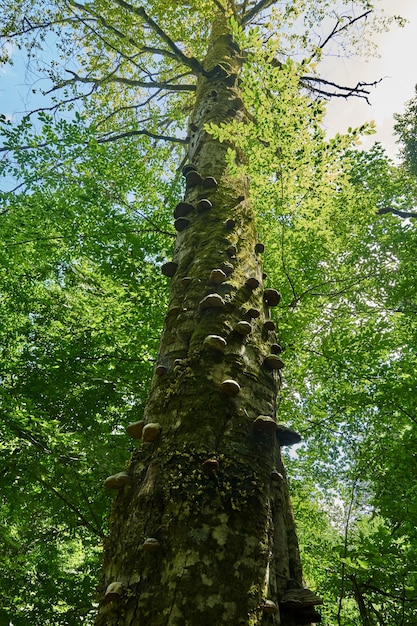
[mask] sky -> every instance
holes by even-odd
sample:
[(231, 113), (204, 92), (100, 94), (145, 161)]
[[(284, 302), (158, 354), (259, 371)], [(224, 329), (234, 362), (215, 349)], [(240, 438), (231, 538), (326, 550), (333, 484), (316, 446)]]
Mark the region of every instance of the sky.
[[(398, 151), (393, 134), (393, 114), (403, 112), (406, 101), (413, 98), (417, 75), (414, 65), (417, 55), (417, 0), (380, 0), (379, 4), (385, 11), (387, 15), (399, 14), (409, 21), (403, 29), (394, 24), (389, 32), (377, 33), (371, 38), (379, 45), (379, 58), (326, 58), (323, 62), (321, 75), (327, 79), (332, 80), (344, 85), (354, 85), (359, 81), (372, 82), (376, 80), (383, 79), (371, 92), (369, 106), (365, 101), (353, 98), (347, 101), (343, 99), (333, 99), (328, 105), (328, 113), (325, 119), (325, 125), (330, 137), (337, 132), (343, 132), (349, 127), (359, 126), (368, 121), (374, 120), (376, 124), (377, 134), (363, 138), (362, 146), (367, 149), (376, 141), (380, 141), (393, 159)], [(36, 77), (31, 74), (21, 60), (15, 55), (16, 64), (14, 67), (0, 68), (0, 112), (9, 116), (14, 113), (36, 108), (42, 101), (40, 96), (33, 96), (31, 88), (41, 86)]]
[(354, 85), (360, 80), (371, 82), (375, 80), (383, 79), (372, 91), (369, 98), (370, 104), (358, 99), (334, 99), (328, 106), (328, 113), (325, 119), (325, 126), (330, 135), (346, 130), (350, 126), (355, 127), (371, 120), (375, 120), (377, 133), (363, 139), (362, 144), (364, 148), (368, 148), (376, 141), (381, 142), (390, 157), (394, 158), (399, 151), (393, 136), (394, 113), (402, 113), (406, 102), (414, 96), (417, 79), (417, 70), (414, 63), (417, 58), (417, 0), (381, 0), (380, 5), (388, 15), (400, 15), (409, 21), (403, 29), (394, 25), (389, 32), (374, 35), (372, 39), (378, 44), (379, 58), (363, 59), (330, 59), (325, 61), (326, 77), (343, 84)]

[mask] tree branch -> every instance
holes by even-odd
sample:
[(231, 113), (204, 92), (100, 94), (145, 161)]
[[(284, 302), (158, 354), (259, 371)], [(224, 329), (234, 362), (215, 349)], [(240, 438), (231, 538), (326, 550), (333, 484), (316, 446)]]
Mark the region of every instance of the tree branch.
[(157, 140), (162, 140), (187, 145), (190, 139), (183, 139), (172, 136), (167, 136), (156, 134), (146, 130), (132, 130), (121, 133), (105, 136), (98, 139), (97, 143), (105, 143), (128, 137), (136, 136), (140, 135), (144, 135)]
[[(138, 46), (137, 42), (132, 38), (127, 36), (114, 26), (110, 24), (100, 15), (92, 11), (90, 7), (87, 7), (73, 0), (68, 0), (68, 3), (80, 9), (85, 11), (95, 19), (95, 21), (100, 23), (103, 27), (111, 32), (119, 38), (126, 41), (131, 45), (139, 50), (139, 54), (144, 53), (148, 53), (163, 56), (178, 61), (178, 55), (162, 48), (156, 48), (149, 46)], [(85, 25), (92, 29), (88, 23)], [(130, 60), (130, 57), (125, 57)]]
[(203, 69), (198, 60), (193, 57), (187, 57), (174, 42), (145, 11), (144, 7), (136, 7), (123, 0), (114, 0), (114, 2), (126, 10), (141, 18), (168, 46), (181, 62), (192, 70), (197, 75), (202, 73)]
[[(373, 11), (371, 9), (356, 17), (349, 19), (349, 21), (339, 28), (338, 27), (342, 20), (343, 16), (337, 19), (336, 23), (329, 35), (326, 38), (323, 43), (317, 47), (322, 50), (334, 36), (349, 28), (351, 26), (356, 22), (364, 18), (366, 19), (368, 15)], [(312, 57), (316, 56), (316, 53), (313, 53)]]
[(417, 213), (415, 212), (401, 211), (403, 210), (396, 209), (392, 207), (380, 207), (382, 208), (378, 209), (377, 214), (380, 215), (390, 213), (396, 215), (400, 217), (405, 218), (417, 219)]
[[(196, 86), (191, 84), (181, 85), (170, 84), (166, 82), (150, 81), (150, 82), (132, 79), (127, 78), (110, 74), (110, 75), (100, 78), (90, 78), (78, 75), (78, 74), (70, 70), (64, 70), (74, 77), (71, 79), (61, 81), (61, 83), (56, 85), (49, 90), (45, 92), (46, 95), (57, 90), (76, 83), (92, 84), (96, 87), (101, 84), (108, 82), (122, 84), (134, 87), (141, 87), (150, 89), (159, 88), (169, 91), (188, 91), (193, 92), (196, 90)], [(174, 78), (173, 80), (190, 74), (188, 73)]]
[(70, 508), (89, 530), (102, 539), (104, 535), (100, 528), (97, 528), (90, 522), (86, 518), (77, 507), (70, 502), (65, 495), (64, 495), (50, 483), (39, 476), (35, 474), (34, 476), (36, 480), (49, 489), (53, 493), (69, 508)]
[(242, 17), (241, 24), (244, 25), (248, 23), (255, 17), (263, 10), (274, 4), (276, 0), (261, 0)]
[[(374, 87), (384, 79), (380, 79), (371, 83), (362, 82), (358, 82), (355, 87), (347, 87), (319, 77), (311, 76), (304, 76), (300, 78), (300, 85), (315, 94), (330, 98), (331, 97), (340, 97), (346, 99), (353, 96), (354, 97), (363, 98), (370, 105), (368, 97), (370, 94), (370, 90), (365, 88)], [(335, 89), (333, 91), (329, 91), (316, 86), (311, 83), (315, 83)]]

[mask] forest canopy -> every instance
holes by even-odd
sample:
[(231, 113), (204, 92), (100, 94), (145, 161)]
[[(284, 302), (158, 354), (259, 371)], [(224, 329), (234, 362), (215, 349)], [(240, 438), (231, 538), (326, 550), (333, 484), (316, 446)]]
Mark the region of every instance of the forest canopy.
[(168, 299), (168, 281), (160, 267), (171, 258), (176, 238), (171, 216), (185, 189), (181, 171), (191, 137), (188, 122), (210, 32), (210, 20), (215, 9), (226, 13), (236, 48), (244, 55), (240, 93), (249, 120), (243, 127), (235, 117), (205, 127), (206, 134), (234, 146), (227, 155), (233, 172), (236, 153), (243, 154), (260, 238), (265, 245), (263, 264), (269, 286), (277, 286), (283, 298), (273, 314), (286, 365), (277, 407), (280, 420), (300, 432), (303, 442), (285, 454), (306, 581), (324, 597), (322, 614), (325, 625), (412, 625), (417, 608), (417, 494), (413, 477), (417, 471), (416, 356), (417, 352), (416, 119), (415, 98), (397, 115), (396, 132), (401, 152), (401, 162), (393, 162), (378, 143), (366, 152), (359, 147), (360, 137), (374, 130), (366, 124), (329, 138), (322, 123), (330, 97), (368, 97), (373, 85), (337, 85), (321, 75), (320, 59), (326, 54), (373, 53), (371, 30), (388, 28), (391, 21), (379, 14), (377, 2), (257, 2), (205, 1), (140, 3), (61, 0), (46, 3), (4, 0), (0, 27), (4, 42), (2, 64), (12, 63), (15, 53), (28, 54), (28, 64), (41, 74), (42, 107), (16, 120), (1, 118), (3, 190), (0, 194), (0, 300), (1, 522), (2, 565), (0, 623), (16, 626), (92, 624), (97, 599), (96, 590), (111, 498), (103, 489), (104, 478), (122, 468), (135, 445), (126, 438), (125, 424), (141, 419), (153, 372)]

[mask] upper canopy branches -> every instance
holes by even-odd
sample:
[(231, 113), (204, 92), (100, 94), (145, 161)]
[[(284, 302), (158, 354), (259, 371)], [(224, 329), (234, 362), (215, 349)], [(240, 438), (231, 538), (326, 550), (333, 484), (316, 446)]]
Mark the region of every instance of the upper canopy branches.
[[(310, 62), (318, 63), (322, 53), (333, 45), (341, 45), (344, 51), (363, 40), (363, 29), (370, 25), (373, 6), (367, 1), (319, 0), (311, 5), (303, 0), (278, 1), (194, 0), (173, 3), (168, 0), (90, 0), (42, 0), (4, 0), (0, 20), (1, 35), (10, 44), (5, 48), (12, 62), (15, 48), (26, 48), (31, 66), (39, 77), (44, 94), (50, 94), (53, 102), (45, 104), (45, 110), (78, 104), (85, 109), (87, 100), (94, 101), (95, 121), (111, 120), (115, 136), (147, 121), (146, 131), (162, 136), (161, 127), (170, 126), (170, 135), (178, 133), (183, 140), (186, 120), (191, 109), (197, 77), (204, 73), (203, 62), (209, 46), (211, 27), (214, 15), (222, 15), (238, 45), (243, 59), (249, 54), (256, 54), (272, 41), (275, 55), (266, 60), (262, 72), (269, 72), (268, 65), (283, 62), (292, 55), (305, 60), (306, 75), (300, 75), (300, 85), (322, 99), (334, 95), (368, 97), (367, 85), (359, 84), (351, 87), (339, 86), (321, 77)], [(115, 110), (124, 112), (122, 116), (113, 114)]]

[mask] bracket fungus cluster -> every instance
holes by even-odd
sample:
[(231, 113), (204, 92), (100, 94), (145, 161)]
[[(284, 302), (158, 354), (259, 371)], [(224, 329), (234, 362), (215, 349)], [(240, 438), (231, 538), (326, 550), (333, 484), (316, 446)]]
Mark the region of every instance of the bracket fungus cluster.
[(104, 598), (107, 602), (119, 600), (123, 594), (124, 590), (123, 583), (116, 581), (109, 584), (106, 590)]
[(154, 553), (160, 550), (160, 546), (161, 548), (159, 541), (155, 538), (152, 537), (145, 539), (141, 547), (144, 552), (150, 553)]
[(241, 388), (238, 382), (232, 379), (227, 379), (222, 382), (220, 386), (223, 393), (227, 396), (233, 397), (238, 395), (241, 389)]
[(205, 198), (199, 200), (196, 206), (197, 213), (201, 213), (211, 209), (213, 206), (211, 201)]
[(211, 293), (206, 296), (200, 301), (199, 305), (201, 310), (213, 308), (222, 308), (225, 306), (225, 302), (221, 295), (216, 293)]
[[(225, 358), (211, 355), (210, 350), (221, 354), (227, 351), (233, 352), (233, 345), (239, 344), (239, 358), (243, 351), (242, 344), (256, 347), (257, 364), (262, 360), (261, 351), (254, 337), (246, 337), (260, 329), (263, 339), (270, 337), (269, 353), (263, 358), (262, 374), (270, 379), (275, 371), (283, 369), (284, 364), (280, 356), (282, 348), (268, 333), (275, 331), (275, 323), (269, 318), (267, 307), (276, 307), (282, 298), (276, 289), (260, 289), (254, 294), (266, 277), (259, 265), (251, 266), (242, 285), (247, 290), (236, 289), (239, 298), (245, 299), (239, 306), (239, 312), (231, 294), (236, 286), (233, 280), (226, 286), (227, 302), (216, 290), (224, 292), (224, 288), (217, 287), (226, 282), (236, 270), (238, 247), (229, 240), (222, 239), (223, 259), (217, 260), (218, 265), (202, 280), (191, 272), (191, 276), (183, 276), (179, 270), (185, 267), (189, 272), (187, 257), (179, 255), (181, 268), (175, 260), (164, 263), (161, 268), (162, 274), (173, 279), (172, 285), (206, 284), (210, 282), (213, 292), (206, 295), (198, 302), (198, 309), (205, 322), (210, 323), (200, 349), (204, 358), (218, 362), (222, 358), (226, 362), (234, 356), (227, 354)], [(302, 620), (315, 615), (314, 606), (321, 603), (320, 599), (307, 589), (290, 589), (282, 598), (279, 604), (270, 599), (264, 600), (261, 607), (264, 614), (273, 616), (279, 613), (279, 608), (291, 612), (295, 624), (307, 623)], [(280, 446), (293, 445), (301, 440), (300, 434), (278, 423), (275, 416), (259, 415), (255, 418), (249, 417), (249, 430), (251, 422), (253, 437), (269, 436), (271, 442), (276, 435)], [(174, 211), (174, 227), (179, 233), (186, 229), (198, 215), (213, 209), (213, 201), (203, 196), (204, 190), (191, 191), (194, 203), (183, 201), (178, 203)], [(128, 425), (126, 431), (134, 439), (140, 439), (145, 443), (156, 443), (161, 433), (161, 424), (154, 422), (146, 423), (142, 420)], [(183, 169), (187, 190), (200, 186), (204, 189), (214, 189), (219, 185), (213, 176), (203, 177), (192, 164)], [(224, 373), (217, 380), (217, 388), (225, 397), (234, 398), (241, 392), (241, 385), (233, 378), (226, 378), (227, 374), (219, 368)], [(119, 489), (131, 483), (132, 479), (125, 471), (105, 479), (105, 486), (110, 489)], [(219, 460), (214, 456), (201, 462), (201, 472), (208, 477), (215, 475), (219, 468)], [(212, 326), (217, 314), (227, 306), (228, 310), (236, 309), (229, 327), (222, 317), (222, 331)], [(143, 552), (154, 553), (160, 550), (160, 542), (154, 537), (147, 537), (140, 546)], [(114, 581), (107, 589), (105, 596), (109, 600), (119, 599), (123, 591), (123, 584)], [(174, 358), (172, 366), (175, 375), (180, 375), (193, 362), (187, 358)], [(155, 367), (155, 375), (160, 378), (169, 372), (171, 359), (167, 355), (160, 358), (164, 361)], [(236, 227), (237, 220), (232, 217), (220, 223), (214, 211), (209, 216), (221, 228), (231, 231)], [(181, 313), (192, 309), (173, 305), (168, 312), (170, 322)], [(270, 477), (275, 484), (286, 480), (278, 469), (272, 469)], [(266, 247), (259, 241), (254, 247), (255, 254), (263, 253)], [(238, 199), (239, 204), (246, 199), (242, 194)], [(226, 336), (222, 336), (225, 327), (230, 329)], [(235, 232), (228, 234), (234, 242)], [(259, 410), (269, 411), (268, 407)], [(236, 275), (242, 276), (237, 270)]]
[(169, 261), (162, 265), (161, 270), (163, 275), (170, 278), (174, 276), (177, 270), (178, 266), (178, 264), (172, 261)]
[(212, 176), (202, 177), (193, 165), (188, 165), (183, 168), (183, 175), (185, 176), (187, 188), (195, 187), (200, 185), (208, 189), (217, 188), (218, 184), (217, 180)]
[(221, 269), (220, 268), (216, 268), (211, 271), (209, 280), (211, 281), (209, 282), (216, 284), (220, 284), (226, 281), (227, 280), (227, 276), (225, 272)]
[(191, 223), (189, 219), (185, 217), (179, 217), (174, 221), (174, 225), (175, 229), (179, 232), (181, 232), (187, 228), (190, 224)]
[(125, 486), (131, 484), (131, 479), (130, 475), (125, 472), (120, 472), (116, 474), (108, 477), (104, 482), (104, 487), (108, 489), (121, 489)]
[(250, 322), (244, 320), (240, 320), (234, 327), (234, 331), (241, 335), (245, 336), (249, 334), (252, 330), (252, 326)]
[(245, 285), (246, 287), (252, 291), (253, 291), (259, 287), (260, 285), (260, 281), (255, 277), (250, 277), (246, 280)]
[(270, 307), (274, 307), (278, 305), (281, 299), (281, 295), (280, 294), (277, 290), (273, 289), (265, 289), (263, 295), (264, 302)]
[(280, 357), (276, 354), (272, 353), (265, 357), (264, 362), (265, 365), (272, 370), (279, 370), (283, 368), (284, 368), (284, 363)]
[(278, 425), (274, 419), (268, 416), (260, 415), (253, 421), (252, 425), (253, 431), (268, 434), (273, 434), (276, 432)]
[(227, 345), (227, 341), (222, 337), (217, 335), (209, 335), (205, 338), (204, 342), (204, 346), (207, 348), (211, 348), (211, 349), (219, 351), (224, 352), (225, 349)]
[(276, 603), (271, 600), (267, 599), (269, 600), (265, 600), (263, 606), (262, 604), (262, 609), (265, 614), (270, 615), (274, 615), (278, 613), (279, 609)]
[(316, 623), (321, 621), (321, 615), (315, 611), (315, 607), (323, 604), (323, 600), (312, 591), (305, 588), (288, 589), (279, 602), (280, 607), (291, 614), (294, 622), (297, 626), (306, 625), (312, 622)]
[(183, 201), (178, 203), (174, 211), (174, 218), (177, 219), (181, 217), (185, 217), (189, 214), (194, 210), (194, 206), (191, 204)]
[(126, 431), (132, 438), (137, 439), (141, 439), (144, 425), (144, 422), (145, 421), (141, 420), (136, 422), (131, 423), (126, 427)]
[(161, 427), (159, 423), (149, 423), (144, 425), (142, 432), (142, 441), (144, 442), (151, 443), (155, 441), (159, 436), (161, 431)]
[(301, 436), (295, 431), (281, 424), (278, 424), (276, 432), (279, 443), (281, 447), (294, 445), (301, 442)]
[(208, 459), (202, 463), (202, 470), (205, 474), (210, 475), (219, 470), (219, 464), (218, 460), (214, 458), (209, 458), (211, 459)]

